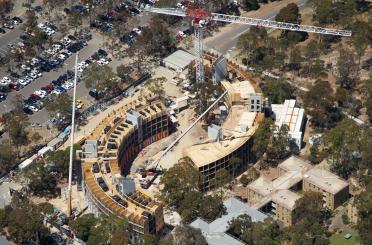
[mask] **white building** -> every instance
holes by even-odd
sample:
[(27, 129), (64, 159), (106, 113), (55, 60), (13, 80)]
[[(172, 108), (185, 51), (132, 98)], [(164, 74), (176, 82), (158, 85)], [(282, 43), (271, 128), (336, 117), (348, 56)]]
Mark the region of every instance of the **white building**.
[(179, 73), (183, 73), (188, 67), (195, 59), (195, 56), (185, 51), (181, 50), (178, 50), (176, 51), (167, 57), (163, 59), (162, 63), (163, 61), (164, 66), (170, 69), (174, 70)]
[(275, 124), (279, 127), (286, 124), (289, 128), (289, 133), (290, 137), (294, 140), (300, 150), (303, 137), (303, 133), (305, 125), (305, 118), (306, 116), (303, 108), (296, 107), (296, 100), (285, 100), (284, 104), (273, 104), (271, 105), (275, 120)]

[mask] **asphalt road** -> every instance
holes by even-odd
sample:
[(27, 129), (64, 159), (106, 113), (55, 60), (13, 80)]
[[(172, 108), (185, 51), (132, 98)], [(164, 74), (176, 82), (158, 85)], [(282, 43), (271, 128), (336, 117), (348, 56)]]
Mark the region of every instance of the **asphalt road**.
[[(218, 33), (212, 37), (205, 39), (204, 45), (209, 49), (213, 49), (218, 51), (223, 54), (225, 54), (232, 49), (236, 45), (240, 35), (250, 30), (250, 26), (246, 25), (238, 24), (229, 24), (222, 32)], [(268, 11), (262, 15), (258, 12), (259, 18), (264, 19), (274, 19), (278, 12), (279, 12), (280, 8), (272, 8)], [(297, 0), (295, 1), (291, 1), (296, 3), (299, 7), (301, 9), (304, 7), (307, 0)], [(247, 17), (254, 17), (248, 13)], [(253, 16), (256, 17), (258, 16)]]

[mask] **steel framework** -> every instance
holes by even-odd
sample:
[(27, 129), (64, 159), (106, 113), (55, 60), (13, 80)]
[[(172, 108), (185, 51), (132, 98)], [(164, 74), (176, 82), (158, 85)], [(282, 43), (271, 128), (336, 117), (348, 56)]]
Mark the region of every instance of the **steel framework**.
[(205, 22), (214, 21), (242, 24), (270, 28), (285, 30), (304, 32), (323, 34), (342, 36), (351, 36), (352, 32), (347, 30), (333, 29), (313, 26), (273, 21), (268, 20), (237, 16), (214, 13), (210, 13), (207, 11), (188, 7), (184, 10), (176, 8), (160, 8), (152, 7), (147, 5), (143, 10), (149, 12), (168, 15), (184, 17), (190, 18), (193, 22), (195, 29), (195, 45), (196, 67), (196, 81), (199, 83), (204, 82), (203, 48), (203, 34), (202, 29)]

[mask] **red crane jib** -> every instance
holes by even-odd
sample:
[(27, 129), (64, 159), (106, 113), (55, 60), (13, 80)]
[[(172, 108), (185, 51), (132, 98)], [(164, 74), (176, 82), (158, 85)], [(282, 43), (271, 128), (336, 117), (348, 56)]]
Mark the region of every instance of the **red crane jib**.
[(211, 13), (207, 11), (199, 9), (186, 8), (185, 12), (187, 17), (191, 18), (192, 19), (197, 22), (201, 20), (209, 20), (211, 17)]

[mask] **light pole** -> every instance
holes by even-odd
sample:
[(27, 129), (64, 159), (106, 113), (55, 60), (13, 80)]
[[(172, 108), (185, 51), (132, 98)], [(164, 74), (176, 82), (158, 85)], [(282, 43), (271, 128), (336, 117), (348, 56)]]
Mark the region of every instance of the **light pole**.
[(72, 204), (72, 174), (73, 154), (74, 137), (75, 127), (75, 112), (76, 104), (75, 106), (76, 98), (77, 73), (78, 53), (76, 53), (75, 66), (75, 70), (73, 86), (73, 94), (72, 113), (71, 133), (70, 137), (71, 141), (70, 146), (70, 156), (69, 163), (68, 192), (68, 216), (71, 216)]

